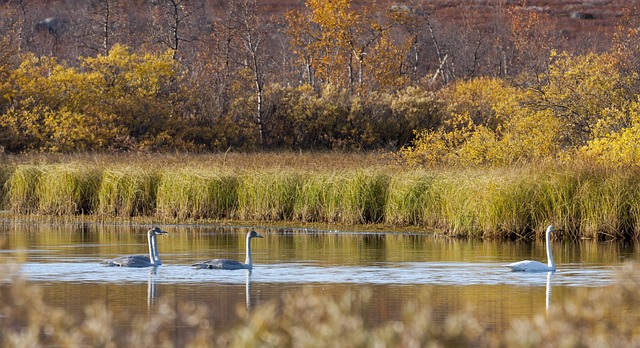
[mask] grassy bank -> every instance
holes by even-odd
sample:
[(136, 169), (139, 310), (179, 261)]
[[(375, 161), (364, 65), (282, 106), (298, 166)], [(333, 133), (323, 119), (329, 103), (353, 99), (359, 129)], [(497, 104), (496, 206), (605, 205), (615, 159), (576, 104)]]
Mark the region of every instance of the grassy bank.
[(554, 223), (567, 238), (587, 238), (610, 239), (634, 238), (640, 235), (640, 171), (595, 169), (588, 166), (529, 166), (493, 169), (443, 169), (439, 170), (409, 169), (384, 162), (379, 155), (335, 154), (307, 155), (291, 153), (254, 155), (226, 154), (203, 156), (177, 156), (71, 157), (7, 160), (0, 168), (0, 183), (2, 187), (2, 208), (18, 213), (65, 216), (82, 214), (101, 219), (147, 217), (163, 221), (234, 220), (265, 222), (282, 221), (297, 223), (364, 224), (383, 224), (400, 227), (412, 226), (437, 229), (453, 235), (489, 238), (540, 238), (547, 224)]
[(75, 347), (80, 346), (123, 347), (257, 347), (463, 347), (629, 347), (638, 345), (640, 318), (635, 310), (640, 303), (640, 280), (637, 267), (629, 266), (620, 276), (620, 280), (611, 291), (604, 292), (599, 289), (588, 289), (560, 304), (552, 304), (546, 313), (514, 320), (506, 330), (497, 332), (485, 326), (482, 318), (478, 318), (468, 311), (449, 312), (439, 319), (426, 290), (404, 305), (404, 317), (371, 327), (357, 309), (366, 307), (371, 301), (365, 290), (358, 294), (348, 292), (337, 298), (309, 289), (294, 293), (284, 293), (280, 304), (269, 302), (260, 305), (250, 312), (240, 309), (241, 319), (229, 329), (224, 329), (208, 319), (207, 312), (213, 308), (192, 303), (173, 303), (163, 298), (152, 308), (148, 316), (131, 318), (135, 325), (119, 325), (103, 301), (87, 307), (83, 314), (67, 312), (63, 309), (50, 307), (43, 300), (42, 289), (25, 281), (0, 272), (0, 278), (10, 282), (10, 286), (0, 285), (0, 308), (5, 315), (0, 316), (0, 345), (4, 347), (41, 346)]

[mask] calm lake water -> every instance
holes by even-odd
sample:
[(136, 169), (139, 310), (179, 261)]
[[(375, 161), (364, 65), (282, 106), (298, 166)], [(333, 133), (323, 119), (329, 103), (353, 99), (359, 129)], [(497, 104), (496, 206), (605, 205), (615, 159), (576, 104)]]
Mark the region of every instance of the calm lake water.
[[(529, 317), (545, 312), (550, 304), (563, 302), (584, 288), (597, 288), (607, 291), (625, 261), (638, 259), (637, 246), (620, 242), (599, 243), (591, 241), (571, 242), (554, 241), (551, 246), (558, 269), (555, 273), (530, 273), (510, 272), (503, 264), (524, 259), (546, 260), (544, 243), (506, 242), (450, 239), (424, 234), (254, 228), (266, 238), (252, 240), (254, 265), (253, 271), (196, 270), (191, 268), (192, 263), (214, 258), (228, 258), (244, 261), (244, 242), (247, 229), (211, 226), (159, 225), (170, 233), (157, 238), (163, 265), (155, 269), (141, 269), (104, 267), (98, 263), (107, 258), (147, 252), (146, 232), (150, 226), (86, 224), (62, 225), (6, 222), (0, 225), (0, 266), (17, 273), (42, 287), (46, 302), (82, 317), (85, 306), (98, 302), (106, 304), (115, 314), (119, 325), (130, 325), (133, 317), (144, 317), (163, 298), (190, 301), (207, 306), (215, 325), (224, 327), (237, 324), (237, 307), (253, 309), (269, 301), (281, 301), (283, 294), (308, 287), (337, 297), (349, 290), (357, 296), (370, 293), (371, 299), (367, 308), (358, 308), (369, 325), (400, 319), (405, 305), (427, 290), (438, 319), (469, 307), (490, 329), (503, 330), (516, 317)], [(11, 286), (5, 281), (0, 286)]]

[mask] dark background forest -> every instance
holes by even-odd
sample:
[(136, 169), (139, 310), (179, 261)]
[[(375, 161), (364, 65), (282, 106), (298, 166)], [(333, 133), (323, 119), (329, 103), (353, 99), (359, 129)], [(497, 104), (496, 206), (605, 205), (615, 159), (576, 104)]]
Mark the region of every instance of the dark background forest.
[[(396, 149), (412, 144), (422, 131), (452, 130), (451, 116), (460, 113), (461, 95), (450, 92), (461, 83), (487, 78), (524, 90), (544, 91), (550, 80), (550, 66), (559, 52), (574, 57), (612, 52), (629, 35), (627, 30), (636, 26), (637, 12), (625, 2), (603, 1), (337, 1), (167, 0), (133, 1), (113, 0), (67, 1), (4, 0), (0, 4), (0, 147), (7, 153), (42, 152), (158, 150), (214, 151), (232, 149), (315, 149), (337, 150)], [(495, 122), (495, 107), (485, 113), (476, 101), (465, 109), (472, 122), (497, 132), (505, 126)], [(594, 137), (575, 130), (563, 139), (562, 146), (584, 146)]]

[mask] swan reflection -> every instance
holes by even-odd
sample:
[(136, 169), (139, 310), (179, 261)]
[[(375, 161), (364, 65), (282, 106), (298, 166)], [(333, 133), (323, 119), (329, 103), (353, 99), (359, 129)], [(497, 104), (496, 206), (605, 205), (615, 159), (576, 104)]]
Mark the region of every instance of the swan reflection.
[(546, 297), (545, 306), (547, 313), (549, 310), (551, 300), (552, 286), (551, 282), (552, 276), (555, 272), (553, 271), (549, 271), (548, 273), (547, 271), (546, 286)]
[(249, 268), (247, 271), (246, 269), (245, 286), (245, 291), (246, 309), (248, 313), (251, 311), (251, 274), (252, 272)]
[(147, 306), (150, 310), (155, 304), (157, 296), (157, 271), (158, 267), (156, 266), (149, 269), (148, 279), (147, 298)]

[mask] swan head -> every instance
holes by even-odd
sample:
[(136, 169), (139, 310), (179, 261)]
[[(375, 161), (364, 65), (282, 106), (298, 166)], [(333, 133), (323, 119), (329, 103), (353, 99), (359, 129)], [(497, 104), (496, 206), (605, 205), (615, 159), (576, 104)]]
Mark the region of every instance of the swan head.
[(263, 236), (256, 232), (257, 231), (252, 230), (248, 233), (248, 237), (249, 239), (254, 238), (263, 238)]
[(556, 231), (554, 225), (549, 225), (546, 230), (546, 233), (552, 233)]
[(153, 227), (152, 229), (148, 231), (148, 235), (151, 236), (164, 234), (168, 234), (169, 233), (163, 230), (158, 227)]

